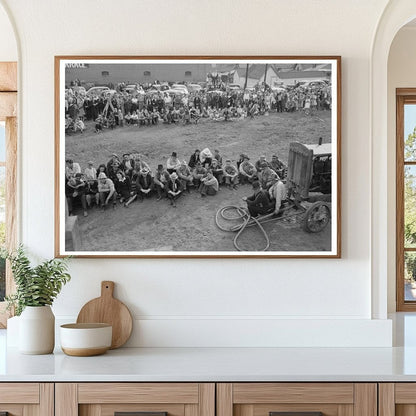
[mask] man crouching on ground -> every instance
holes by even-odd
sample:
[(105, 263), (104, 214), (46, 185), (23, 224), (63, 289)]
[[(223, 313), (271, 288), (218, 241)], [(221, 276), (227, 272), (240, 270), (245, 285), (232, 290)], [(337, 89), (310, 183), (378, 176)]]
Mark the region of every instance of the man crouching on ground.
[(201, 179), (201, 184), (199, 188), (199, 192), (200, 192), (202, 197), (205, 197), (206, 195), (210, 195), (210, 196), (214, 195), (218, 192), (219, 186), (218, 180), (215, 178), (211, 170), (209, 170), (204, 178)]
[(182, 184), (178, 179), (178, 175), (174, 171), (170, 176), (170, 178), (168, 184), (168, 196), (170, 200), (170, 204), (174, 207), (176, 207), (176, 201), (182, 193), (183, 189), (183, 185)]
[(252, 196), (248, 197), (243, 197), (243, 200), (246, 201), (248, 210), (252, 217), (257, 217), (260, 213), (260, 215), (264, 215), (272, 212), (274, 208), (275, 204), (270, 201), (269, 197), (268, 192), (262, 189), (259, 182), (257, 180), (253, 182), (252, 187), (254, 192)]

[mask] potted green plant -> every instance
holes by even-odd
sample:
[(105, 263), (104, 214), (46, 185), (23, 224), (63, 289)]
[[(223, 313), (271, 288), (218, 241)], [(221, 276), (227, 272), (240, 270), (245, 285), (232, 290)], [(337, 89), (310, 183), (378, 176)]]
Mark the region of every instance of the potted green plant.
[(10, 263), (17, 292), (5, 297), (9, 310), (14, 310), (14, 314), (19, 316), (19, 351), (26, 354), (47, 354), (52, 352), (54, 348), (55, 320), (51, 307), (53, 302), (63, 287), (70, 279), (67, 262), (68, 258), (47, 260), (33, 267), (22, 245), (14, 251), (5, 254)]

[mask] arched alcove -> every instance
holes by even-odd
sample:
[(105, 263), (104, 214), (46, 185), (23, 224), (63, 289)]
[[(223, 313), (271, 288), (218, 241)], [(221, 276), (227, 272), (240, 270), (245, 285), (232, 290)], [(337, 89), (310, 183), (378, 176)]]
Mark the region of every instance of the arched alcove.
[(390, 48), (398, 31), (416, 17), (416, 3), (412, 0), (398, 0), (389, 2), (381, 18), (374, 39), (371, 58), (371, 127), (372, 149), (371, 155), (372, 185), (372, 237), (371, 241), (372, 265), (372, 312), (373, 318), (385, 319), (387, 312), (394, 312), (395, 280), (395, 150), (395, 134), (391, 132), (391, 121), (395, 116), (395, 106), (391, 104), (391, 87), (388, 83), (388, 63)]

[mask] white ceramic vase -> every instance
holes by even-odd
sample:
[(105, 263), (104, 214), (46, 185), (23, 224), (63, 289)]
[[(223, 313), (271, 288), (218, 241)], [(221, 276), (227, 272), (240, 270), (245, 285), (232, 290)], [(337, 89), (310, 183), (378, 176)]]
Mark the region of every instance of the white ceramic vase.
[(53, 352), (55, 339), (55, 318), (50, 306), (26, 306), (21, 315), (19, 321), (19, 351), (24, 354), (48, 354)]

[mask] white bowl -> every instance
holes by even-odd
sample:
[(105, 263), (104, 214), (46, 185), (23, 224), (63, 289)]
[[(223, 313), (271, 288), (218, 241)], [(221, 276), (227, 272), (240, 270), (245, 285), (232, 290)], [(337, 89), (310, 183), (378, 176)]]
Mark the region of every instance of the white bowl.
[(60, 330), (60, 334), (61, 348), (65, 354), (75, 356), (91, 356), (105, 353), (111, 346), (112, 336), (112, 326), (105, 323), (73, 323), (69, 324), (61, 325)]

